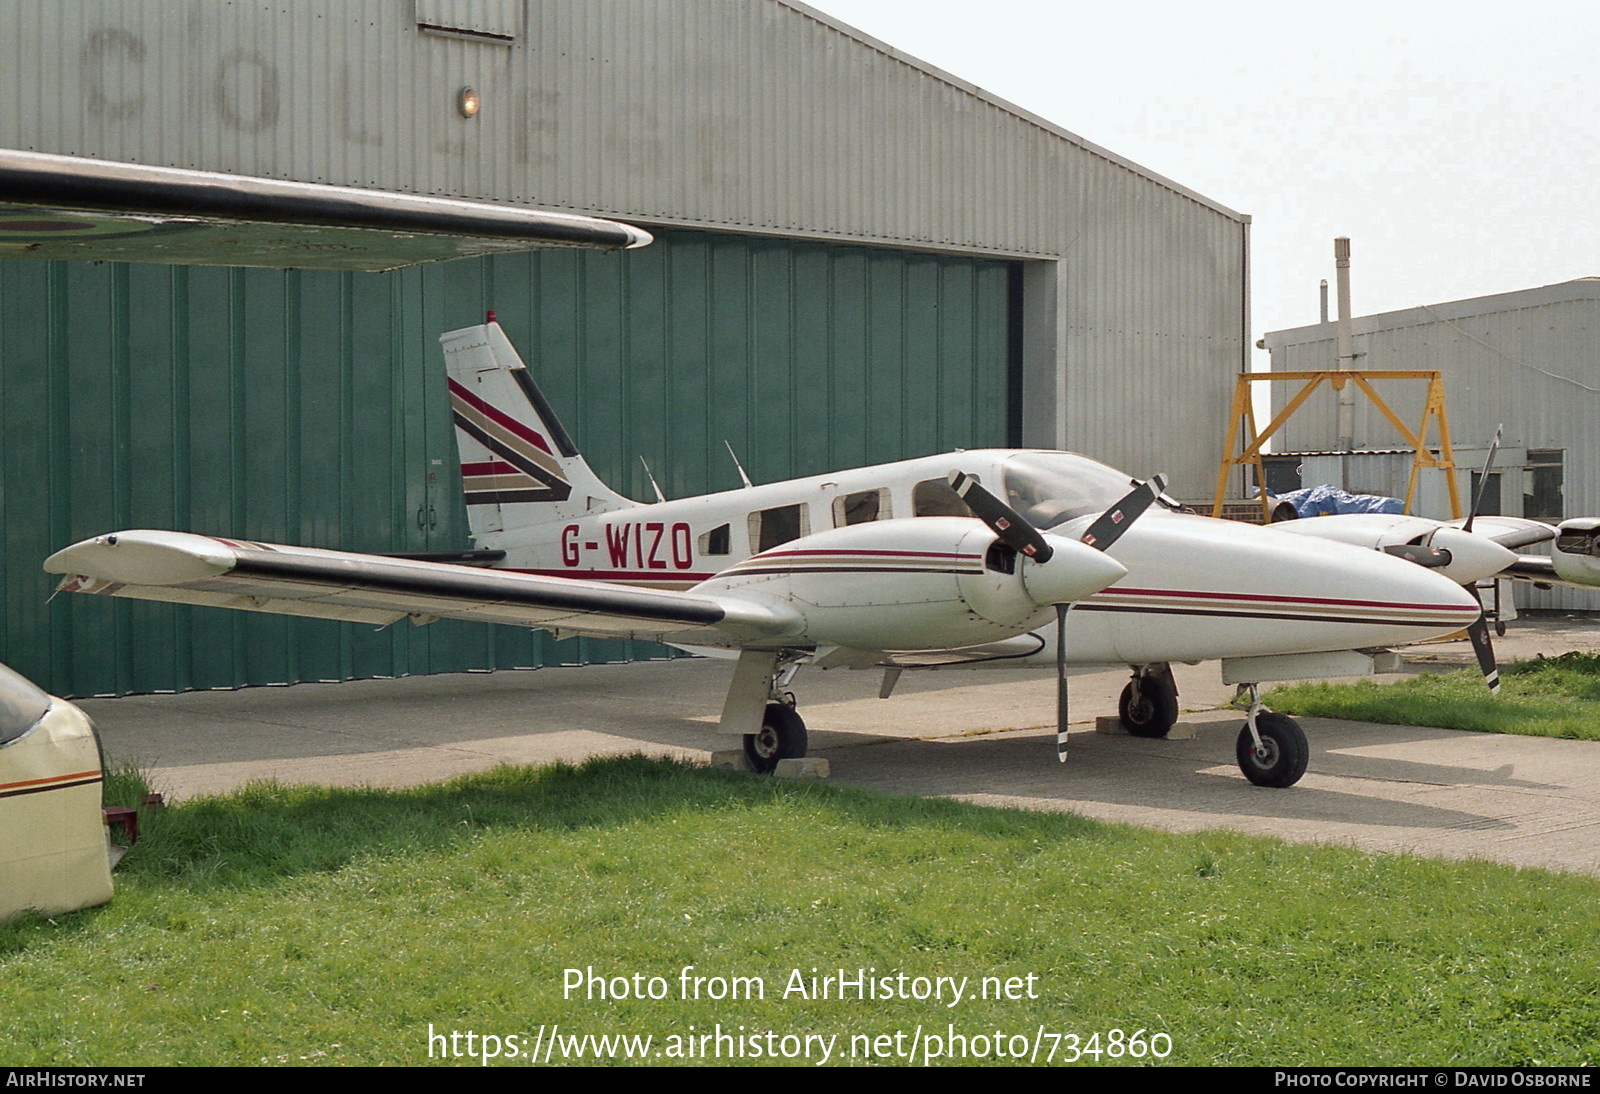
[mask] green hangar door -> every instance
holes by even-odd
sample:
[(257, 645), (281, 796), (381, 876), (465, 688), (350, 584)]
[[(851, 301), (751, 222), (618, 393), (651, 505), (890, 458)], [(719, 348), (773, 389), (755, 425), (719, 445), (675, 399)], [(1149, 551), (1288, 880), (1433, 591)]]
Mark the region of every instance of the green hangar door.
[(1016, 406), (1012, 264), (898, 250), (663, 229), (649, 248), (605, 254), (561, 250), (463, 260), (380, 275), (0, 260), (0, 573), (6, 608), (0, 659), (60, 695), (86, 696), (576, 663), (667, 655), (655, 645), (577, 639), (557, 642), (535, 632), (450, 621), (382, 628), (92, 597), (56, 596), (39, 563), (56, 548), (121, 528), (171, 528), (220, 536), (371, 552), (469, 547), (438, 335), (477, 322), (492, 308), (581, 450), (611, 486), (633, 498), (653, 498), (639, 460), (644, 457), (668, 498), (738, 487), (726, 441), (757, 483), (947, 450), (1008, 444)]

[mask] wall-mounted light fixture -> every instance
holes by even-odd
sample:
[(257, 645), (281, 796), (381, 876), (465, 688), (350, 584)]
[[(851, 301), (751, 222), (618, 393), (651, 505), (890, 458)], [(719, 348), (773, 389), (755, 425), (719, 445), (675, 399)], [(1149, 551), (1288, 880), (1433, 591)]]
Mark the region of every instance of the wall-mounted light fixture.
[(472, 118), (480, 111), (481, 101), (478, 91), (470, 86), (463, 86), (458, 93), (457, 108), (463, 118)]

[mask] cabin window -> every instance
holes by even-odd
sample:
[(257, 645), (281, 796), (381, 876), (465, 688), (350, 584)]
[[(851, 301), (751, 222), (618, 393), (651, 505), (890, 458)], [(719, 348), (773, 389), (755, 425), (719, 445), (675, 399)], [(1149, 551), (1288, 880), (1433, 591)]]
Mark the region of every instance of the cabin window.
[(835, 527), (867, 523), (891, 518), (890, 501), (886, 488), (845, 494), (835, 499), (833, 503), (833, 518)]
[[(912, 498), (913, 516), (918, 517), (941, 516), (973, 517), (972, 512), (945, 478), (937, 478), (917, 483), (913, 489)], [(980, 481), (977, 475), (971, 475), (974, 482)]]
[(808, 532), (805, 507), (802, 503), (757, 511), (749, 515), (750, 538), (757, 552), (765, 551), (799, 538)]
[(699, 537), (698, 542), (699, 553), (704, 556), (724, 556), (730, 554), (730, 525), (723, 524), (704, 533)]
[(1559, 524), (1564, 515), (1563, 479), (1564, 475), (1564, 450), (1538, 450), (1530, 449), (1527, 454), (1527, 491), (1523, 499), (1523, 517)]

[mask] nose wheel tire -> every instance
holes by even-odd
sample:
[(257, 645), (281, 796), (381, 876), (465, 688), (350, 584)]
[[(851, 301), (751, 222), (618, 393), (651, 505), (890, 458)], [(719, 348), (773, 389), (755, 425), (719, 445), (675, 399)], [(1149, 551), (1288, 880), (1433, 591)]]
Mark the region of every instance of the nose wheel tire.
[(1309, 757), (1309, 746), (1301, 727), (1292, 718), (1269, 712), (1261, 712), (1256, 718), (1256, 727), (1262, 742), (1262, 749), (1258, 752), (1248, 724), (1243, 727), (1237, 740), (1236, 753), (1241, 772), (1255, 785), (1278, 788), (1286, 788), (1298, 782), (1306, 770)]
[(771, 773), (781, 759), (797, 759), (805, 756), (808, 749), (808, 736), (804, 721), (792, 707), (782, 703), (769, 703), (765, 708), (762, 729), (758, 733), (745, 735), (743, 739), (746, 756), (757, 773)]
[(1178, 719), (1178, 697), (1175, 689), (1168, 680), (1153, 674), (1147, 674), (1130, 681), (1124, 688), (1119, 701), (1118, 711), (1121, 724), (1128, 733), (1136, 737), (1151, 738), (1164, 738)]

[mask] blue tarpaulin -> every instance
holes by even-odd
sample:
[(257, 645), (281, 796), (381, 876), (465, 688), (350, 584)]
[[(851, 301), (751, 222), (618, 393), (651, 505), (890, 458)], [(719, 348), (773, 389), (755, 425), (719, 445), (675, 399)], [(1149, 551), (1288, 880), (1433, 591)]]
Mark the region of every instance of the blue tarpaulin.
[(1352, 494), (1330, 485), (1325, 484), (1277, 495), (1268, 495), (1292, 505), (1300, 518), (1325, 515), (1359, 513), (1401, 514), (1403, 510), (1400, 499), (1374, 495)]

